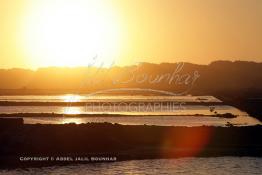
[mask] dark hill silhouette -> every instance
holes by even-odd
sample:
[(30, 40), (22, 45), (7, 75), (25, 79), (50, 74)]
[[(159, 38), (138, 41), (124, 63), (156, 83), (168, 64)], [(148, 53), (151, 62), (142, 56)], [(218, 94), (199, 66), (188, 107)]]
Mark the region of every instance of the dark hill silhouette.
[[(14, 89), (9, 93), (22, 92), (24, 91), (34, 93), (33, 89), (41, 91), (45, 90), (49, 90), (65, 92), (72, 91), (77, 93), (94, 91), (103, 89), (132, 87), (133, 88), (148, 88), (176, 92), (180, 92), (187, 89), (191, 89), (187, 93), (196, 94), (211, 94), (215, 92), (226, 91), (240, 91), (254, 89), (258, 90), (262, 89), (262, 63), (239, 61), (232, 62), (230, 61), (215, 61), (208, 65), (200, 65), (188, 63), (184, 63), (183, 67), (176, 63), (164, 63), (158, 64), (146, 63), (142, 63), (138, 66), (118, 67), (114, 67), (109, 69), (103, 68), (87, 68), (83, 67), (75, 68), (61, 68), (57, 67), (41, 68), (36, 71), (21, 69), (0, 70), (0, 87), (2, 94), (8, 93), (7, 89)], [(194, 85), (190, 88), (195, 71), (200, 75), (193, 84)], [(176, 71), (178, 72), (173, 77), (172, 82), (170, 76)], [(189, 80), (187, 85), (185, 80)]]

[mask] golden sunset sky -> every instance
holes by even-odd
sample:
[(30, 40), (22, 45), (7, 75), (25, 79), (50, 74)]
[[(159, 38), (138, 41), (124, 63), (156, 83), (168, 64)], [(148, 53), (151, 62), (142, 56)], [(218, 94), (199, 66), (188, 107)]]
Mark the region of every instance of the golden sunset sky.
[(214, 60), (241, 60), (262, 61), (262, 0), (100, 0), (0, 0), (0, 68), (7, 68), (17, 67), (35, 69), (39, 67), (54, 66), (84, 66), (92, 64), (94, 60), (104, 65), (111, 65), (113, 62), (118, 65), (127, 65), (139, 62), (151, 62), (155, 63), (184, 61), (201, 64), (207, 64)]

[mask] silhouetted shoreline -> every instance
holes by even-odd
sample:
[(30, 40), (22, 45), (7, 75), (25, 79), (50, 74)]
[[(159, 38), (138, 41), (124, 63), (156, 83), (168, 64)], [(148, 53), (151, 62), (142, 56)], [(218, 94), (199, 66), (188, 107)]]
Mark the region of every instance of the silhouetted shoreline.
[(13, 124), (12, 121), (0, 125), (0, 138), (1, 142), (0, 149), (0, 168), (12, 168), (34, 166), (44, 166), (64, 164), (89, 163), (93, 161), (22, 161), (21, 158), (36, 157), (70, 157), (73, 159), (77, 157), (87, 158), (94, 157), (103, 159), (97, 162), (105, 161), (105, 157), (116, 158), (116, 161), (142, 159), (176, 158), (183, 157), (205, 157), (228, 156), (247, 156), (262, 157), (262, 141), (259, 136), (262, 132), (262, 125), (239, 127), (213, 127), (209, 126), (195, 127), (148, 126), (144, 125), (139, 126), (112, 124), (108, 123), (98, 123), (53, 125), (41, 124), (23, 124), (19, 118), (20, 122)]

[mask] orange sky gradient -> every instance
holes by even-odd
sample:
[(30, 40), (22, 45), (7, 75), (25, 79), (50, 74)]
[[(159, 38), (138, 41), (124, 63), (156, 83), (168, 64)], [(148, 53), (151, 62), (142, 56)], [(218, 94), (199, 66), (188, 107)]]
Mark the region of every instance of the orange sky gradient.
[(113, 63), (119, 65), (127, 65), (139, 62), (151, 62), (155, 63), (184, 61), (201, 64), (207, 64), (214, 60), (237, 60), (262, 61), (262, 0), (256, 0), (107, 0), (101, 1), (87, 0), (0, 0), (0, 68), (11, 68), (15, 67), (35, 69), (39, 67), (56, 66), (88, 66), (96, 57), (107, 66)]

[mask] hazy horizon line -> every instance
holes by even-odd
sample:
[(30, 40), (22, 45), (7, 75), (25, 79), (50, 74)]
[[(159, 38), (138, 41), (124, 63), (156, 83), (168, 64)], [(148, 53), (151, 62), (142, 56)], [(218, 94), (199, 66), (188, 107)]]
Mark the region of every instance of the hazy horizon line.
[(69, 69), (86, 68), (102, 68), (106, 69), (116, 67), (123, 68), (128, 67), (135, 66), (139, 64), (152, 64), (154, 65), (169, 64), (185, 63), (190, 64), (207, 66), (213, 63), (218, 62), (229, 62), (233, 63), (238, 62), (245, 62), (261, 64), (262, 62), (262, 61), (241, 60), (235, 60), (217, 59), (219, 60), (214, 60), (206, 64), (200, 63), (199, 64), (197, 63), (185, 61), (167, 62), (159, 62), (161, 63), (149, 62), (143, 61), (128, 65), (118, 65), (116, 64), (112, 66), (100, 67), (102, 66), (88, 66), (90, 65), (82, 66), (55, 66), (49, 65), (51, 66), (46, 66), (34, 68), (16, 67), (7, 67), (9, 68), (0, 67), (0, 70), (11, 70), (16, 69), (25, 70), (36, 71), (40, 69), (56, 68), (65, 69)]

